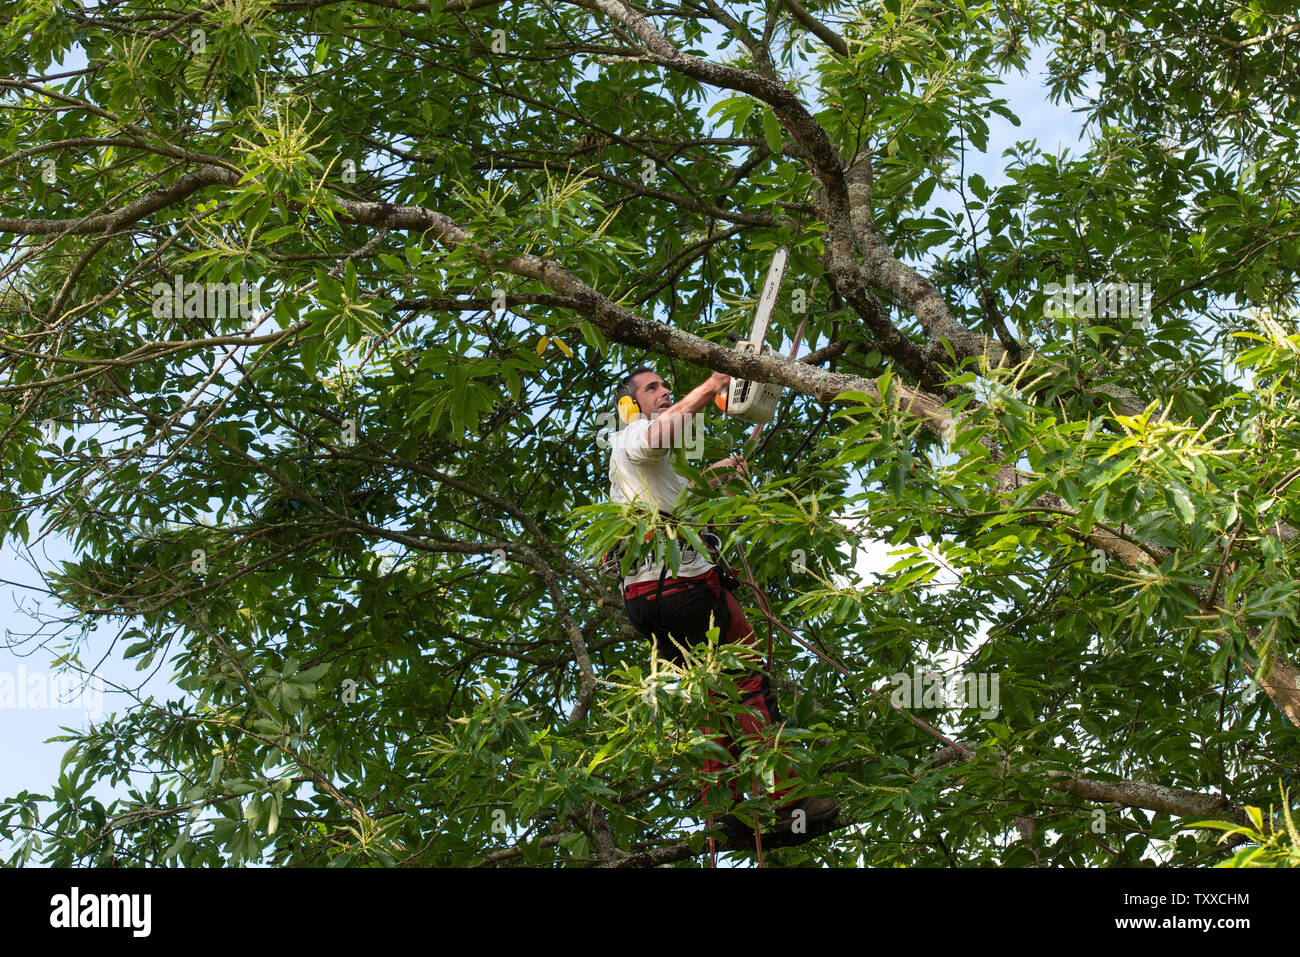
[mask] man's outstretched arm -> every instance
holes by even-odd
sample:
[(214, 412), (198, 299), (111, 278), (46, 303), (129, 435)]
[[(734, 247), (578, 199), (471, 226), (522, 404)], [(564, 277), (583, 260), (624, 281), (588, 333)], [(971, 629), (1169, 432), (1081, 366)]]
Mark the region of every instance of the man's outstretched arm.
[(730, 376), (724, 373), (715, 372), (703, 383), (681, 398), (652, 421), (647, 434), (647, 444), (653, 448), (669, 448), (682, 434), (684, 421), (687, 416), (700, 412), (712, 403), (716, 393), (729, 386)]

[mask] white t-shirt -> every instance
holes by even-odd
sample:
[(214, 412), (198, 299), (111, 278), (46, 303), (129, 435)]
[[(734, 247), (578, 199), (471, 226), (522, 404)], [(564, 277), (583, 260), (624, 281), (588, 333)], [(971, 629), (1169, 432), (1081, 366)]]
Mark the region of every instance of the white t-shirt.
[[(609, 436), (611, 451), (609, 468), (610, 500), (616, 504), (637, 503), (649, 510), (672, 514), (677, 500), (690, 482), (672, 468), (668, 448), (651, 448), (647, 442), (650, 419), (643, 417)], [(706, 574), (713, 567), (709, 559), (683, 543), (677, 578), (692, 578)], [(634, 583), (659, 580), (665, 564), (650, 557), (645, 563), (631, 568), (623, 581), (624, 589)]]

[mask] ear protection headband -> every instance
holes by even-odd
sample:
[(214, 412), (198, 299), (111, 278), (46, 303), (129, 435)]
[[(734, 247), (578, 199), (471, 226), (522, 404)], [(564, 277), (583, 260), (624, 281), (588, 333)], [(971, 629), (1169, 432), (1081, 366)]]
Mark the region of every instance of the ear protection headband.
[(629, 425), (641, 417), (642, 413), (639, 405), (632, 396), (624, 394), (617, 400), (617, 412), (620, 420), (624, 426)]
[(642, 372), (653, 371), (645, 367), (632, 370), (624, 379), (614, 395), (614, 400), (619, 421), (625, 427), (643, 416), (643, 412), (634, 396), (635, 387), (634, 382), (635, 376)]

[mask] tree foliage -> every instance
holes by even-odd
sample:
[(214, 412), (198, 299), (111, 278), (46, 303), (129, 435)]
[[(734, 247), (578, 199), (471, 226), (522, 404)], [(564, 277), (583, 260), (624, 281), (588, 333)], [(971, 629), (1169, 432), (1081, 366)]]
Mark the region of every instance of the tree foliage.
[[(629, 624), (595, 557), (630, 526), (608, 505), (601, 430), (618, 374), (647, 355), (682, 394), (715, 369), (787, 386), (776, 421), (746, 450), (752, 477), (689, 504), (742, 552), (775, 616), (819, 654), (774, 628), (775, 682), (787, 715), (781, 750), (753, 744), (737, 768), (758, 782), (787, 766), (839, 796), (845, 825), (812, 844), (771, 852), (767, 863), (799, 865), (1114, 865), (1215, 863), (1226, 852), (1185, 825), (1212, 817), (1240, 826), (1294, 773), (1300, 690), (1296, 667), (1297, 377), (1296, 282), (1300, 229), (1295, 68), (1300, 22), (1284, 0), (1052, 0), (685, 3), (646, 10), (615, 0), (501, 3), (496, 0), (235, 0), (209, 3), (6, 2), (0, 28), (0, 230), (6, 246), (0, 358), (0, 529), (15, 542), (52, 530), (79, 554), (48, 578), (70, 621), (119, 629), (112, 653), (173, 673), (180, 698), (130, 700), (91, 730), (73, 735), (53, 791), (15, 795), (0, 810), (0, 833), (20, 841), (14, 860), (64, 865), (704, 865), (699, 770), (713, 752), (696, 730), (712, 692), (727, 698), (729, 648), (703, 654), (685, 674), (665, 674)], [(996, 115), (1017, 123), (997, 84), (1022, 81), (1033, 49), (1048, 49), (1050, 94), (1079, 111), (1084, 150), (1049, 153), (1030, 128), (1005, 156), (1001, 184), (969, 171)], [(890, 677), (950, 663), (999, 680), (997, 712), (899, 706)], [(769, 340), (790, 342), (806, 320), (804, 357), (741, 357), (724, 337), (746, 331), (765, 265), (780, 244), (793, 254)], [(864, 535), (891, 543), (896, 564), (876, 582), (852, 575)], [(709, 461), (742, 446), (744, 422), (714, 418)], [(101, 650), (85, 639), (56, 648), (75, 668)], [(667, 554), (681, 547), (674, 531), (642, 525)], [(740, 594), (761, 636), (770, 627), (749, 590)]]

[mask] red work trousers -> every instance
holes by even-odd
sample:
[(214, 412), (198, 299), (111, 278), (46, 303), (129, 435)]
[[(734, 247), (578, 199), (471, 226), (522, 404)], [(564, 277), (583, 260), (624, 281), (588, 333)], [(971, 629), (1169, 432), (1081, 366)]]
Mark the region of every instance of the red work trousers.
[[(705, 575), (694, 578), (671, 578), (629, 586), (625, 593), (625, 606), (633, 626), (656, 645), (658, 656), (681, 666), (684, 656), (672, 639), (688, 648), (707, 640), (706, 632), (716, 624), (722, 643), (756, 646), (755, 635), (731, 589), (725, 587), (716, 566)], [(700, 730), (737, 759), (744, 745), (754, 741), (771, 741), (773, 726), (783, 722), (768, 676), (759, 666), (742, 673), (737, 680), (742, 703), (750, 707), (738, 719), (738, 739), (729, 733), (719, 715), (711, 714)], [(705, 764), (705, 782), (701, 791), (707, 805), (710, 781), (732, 764), (711, 757)], [(786, 794), (795, 783), (792, 775), (776, 780), (776, 798)], [(729, 783), (733, 801), (741, 800), (745, 784), (733, 778)], [(761, 664), (757, 647), (753, 657)]]

